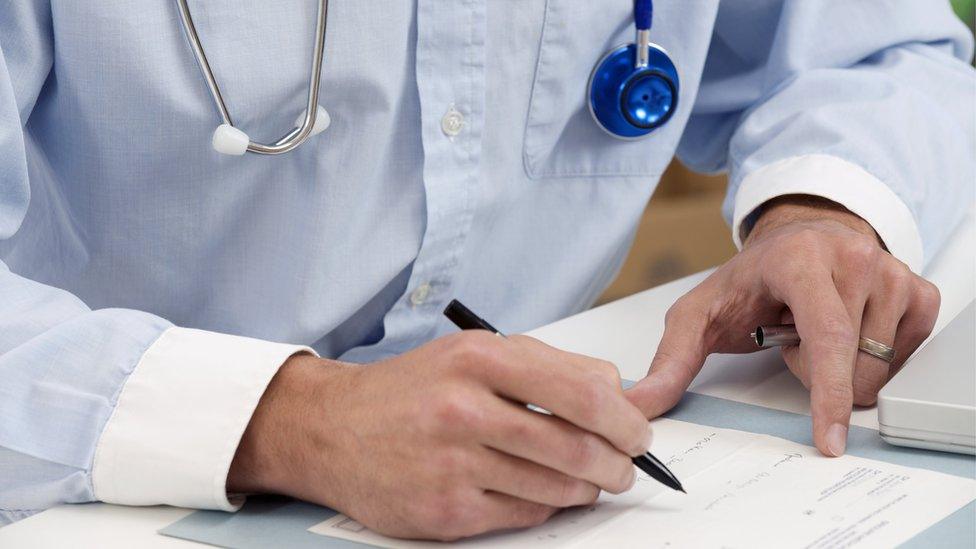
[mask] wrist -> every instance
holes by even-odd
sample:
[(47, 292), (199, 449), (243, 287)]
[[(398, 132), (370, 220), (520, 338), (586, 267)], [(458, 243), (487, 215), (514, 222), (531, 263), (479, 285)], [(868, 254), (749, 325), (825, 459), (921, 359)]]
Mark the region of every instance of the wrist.
[(238, 446), (228, 474), (227, 491), (231, 493), (263, 493), (292, 494), (296, 484), (301, 482), (301, 465), (305, 459), (308, 438), (306, 431), (309, 418), (319, 416), (319, 405), (327, 402), (327, 387), (334, 383), (334, 378), (351, 367), (336, 361), (326, 360), (307, 354), (299, 354), (291, 357), (283, 364), (267, 387), (256, 408)]
[(883, 249), (885, 246), (872, 226), (866, 221), (841, 205), (828, 199), (811, 195), (785, 195), (770, 200), (764, 203), (750, 231), (744, 240), (743, 248), (761, 240), (766, 236), (785, 226), (797, 223), (807, 224), (820, 222), (843, 225), (849, 229), (874, 238)]

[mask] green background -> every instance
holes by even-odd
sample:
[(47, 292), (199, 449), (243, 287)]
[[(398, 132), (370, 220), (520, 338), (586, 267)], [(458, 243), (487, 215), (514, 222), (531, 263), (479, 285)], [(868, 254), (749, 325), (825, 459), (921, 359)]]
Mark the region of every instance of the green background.
[(971, 31), (974, 29), (974, 20), (976, 20), (976, 0), (951, 0), (951, 3), (955, 12), (969, 27)]

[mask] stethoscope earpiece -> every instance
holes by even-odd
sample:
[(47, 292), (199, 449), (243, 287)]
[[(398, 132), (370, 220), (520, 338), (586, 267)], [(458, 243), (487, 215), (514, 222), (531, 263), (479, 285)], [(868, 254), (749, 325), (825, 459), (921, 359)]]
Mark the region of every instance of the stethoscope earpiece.
[(612, 50), (597, 62), (591, 74), (588, 87), (588, 102), (591, 114), (599, 126), (611, 136), (623, 139), (637, 139), (645, 136), (668, 121), (676, 109), (679, 95), (679, 80), (676, 67), (665, 50), (648, 40), (651, 22), (651, 0), (635, 0), (635, 21), (637, 28), (637, 40), (633, 43), (620, 46)]
[[(306, 108), (291, 131), (273, 143), (268, 144), (253, 142), (246, 133), (235, 127), (194, 25), (187, 0), (176, 0), (183, 30), (192, 49), (199, 68), (205, 79), (214, 104), (223, 122), (214, 132), (212, 138), (212, 146), (218, 153), (239, 156), (249, 151), (254, 153), (272, 155), (285, 153), (295, 149), (312, 136), (322, 132), (330, 126), (331, 120), (328, 112), (318, 104), (318, 99), (321, 77), (327, 21), (328, 0), (318, 0), (318, 12), (316, 20), (314, 46), (309, 72), (308, 91), (306, 101)], [(308, 110), (315, 106), (314, 116), (307, 117)]]
[[(316, 109), (316, 116), (310, 136), (314, 136), (319, 134), (326, 130), (331, 124), (331, 117), (327, 110), (320, 105), (318, 105)], [(304, 119), (306, 111), (303, 111), (295, 121), (295, 128), (300, 128)]]
[[(212, 137), (212, 147), (218, 153), (235, 156), (243, 155), (247, 151), (251, 141), (248, 135), (237, 127), (225, 123), (218, 126), (215, 130)], [(320, 134), (331, 125), (331, 118), (328, 112), (320, 104), (316, 109), (316, 116), (309, 137)], [(291, 135), (299, 132), (304, 122), (305, 116), (305, 110), (296, 119)]]
[(212, 136), (212, 146), (214, 150), (222, 154), (236, 156), (243, 155), (247, 150), (250, 140), (249, 136), (241, 130), (229, 124), (221, 124), (215, 130)]

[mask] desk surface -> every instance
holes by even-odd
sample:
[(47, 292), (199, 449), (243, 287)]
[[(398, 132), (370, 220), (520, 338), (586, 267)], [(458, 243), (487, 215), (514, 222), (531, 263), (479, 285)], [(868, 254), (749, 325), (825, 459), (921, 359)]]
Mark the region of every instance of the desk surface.
[[(557, 347), (613, 361), (625, 379), (640, 379), (644, 375), (663, 331), (663, 313), (675, 300), (705, 277), (709, 272), (703, 272), (582, 313), (535, 330), (529, 333)], [(0, 529), (0, 547), (87, 547), (118, 548), (135, 546), (152, 548), (205, 547), (200, 544), (159, 535), (155, 532), (188, 514), (190, 510), (167, 507), (134, 508), (100, 504), (57, 507)], [(802, 385), (787, 370), (774, 349), (750, 355), (712, 355), (691, 388), (693, 392), (809, 415), (808, 395)], [(936, 333), (972, 300), (976, 291), (976, 219), (972, 211), (942, 252), (927, 269), (926, 276), (940, 287), (943, 299)], [(877, 429), (876, 409), (856, 410), (852, 423)]]

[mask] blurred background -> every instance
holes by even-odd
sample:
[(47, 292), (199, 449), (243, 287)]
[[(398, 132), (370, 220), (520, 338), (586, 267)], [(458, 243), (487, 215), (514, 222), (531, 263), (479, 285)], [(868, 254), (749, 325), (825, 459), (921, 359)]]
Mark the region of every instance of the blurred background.
[[(726, 176), (704, 176), (690, 171), (675, 160), (662, 177), (661, 182), (644, 213), (634, 244), (618, 277), (599, 299), (597, 304), (612, 301), (725, 262), (735, 253), (729, 228), (721, 214), (720, 208), (725, 194)], [(976, 17), (976, 0), (952, 0), (953, 7), (958, 16), (973, 30)], [(941, 0), (901, 0), (937, 2)]]

